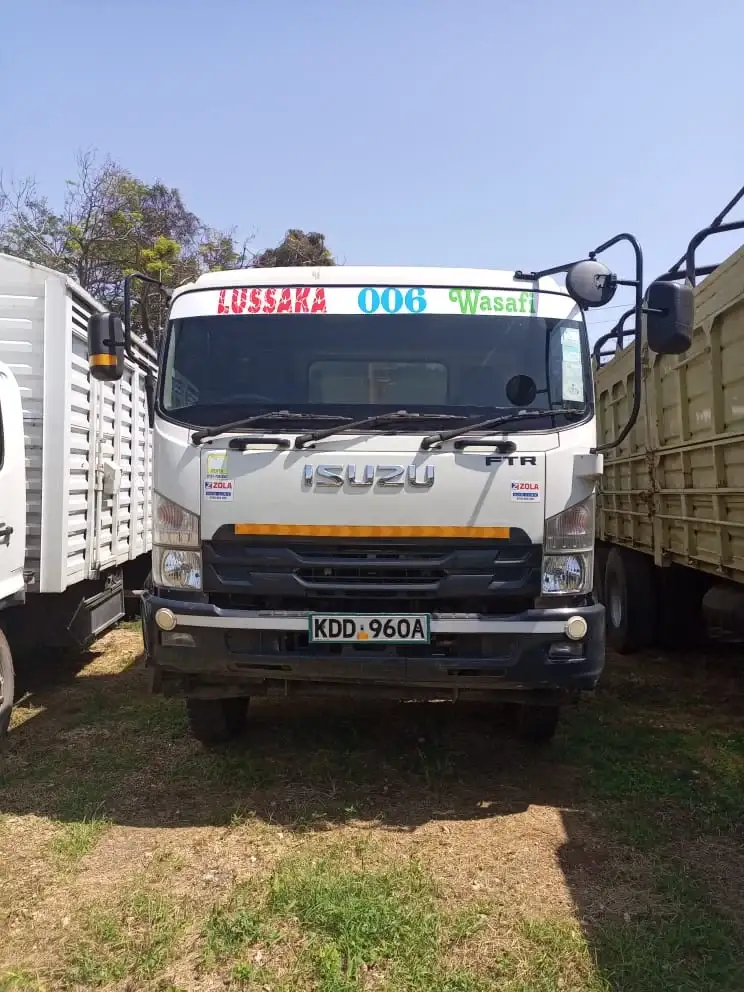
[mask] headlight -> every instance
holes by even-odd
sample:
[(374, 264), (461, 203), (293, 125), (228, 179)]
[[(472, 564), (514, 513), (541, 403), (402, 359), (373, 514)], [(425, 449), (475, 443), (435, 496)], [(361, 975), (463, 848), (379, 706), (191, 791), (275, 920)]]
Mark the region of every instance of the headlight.
[(173, 548), (154, 548), (152, 553), (153, 569), (153, 578), (155, 586), (198, 591), (202, 589), (202, 560), (200, 552)]
[(168, 545), (178, 547), (199, 547), (199, 517), (155, 492), (154, 504), (153, 545)]
[(592, 564), (593, 554), (589, 552), (566, 555), (547, 555), (543, 557), (542, 576), (542, 595), (558, 595), (585, 594), (589, 592), (592, 582)]
[(589, 551), (594, 547), (595, 515), (595, 498), (594, 494), (585, 500), (569, 507), (558, 514), (546, 520), (545, 525), (544, 549), (545, 553), (569, 551)]

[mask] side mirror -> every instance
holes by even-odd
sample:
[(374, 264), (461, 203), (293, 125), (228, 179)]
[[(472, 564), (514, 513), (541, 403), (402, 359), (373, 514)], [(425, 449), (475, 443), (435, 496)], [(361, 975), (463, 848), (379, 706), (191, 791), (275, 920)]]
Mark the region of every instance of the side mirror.
[(605, 306), (614, 297), (617, 287), (617, 277), (604, 263), (591, 259), (587, 259), (576, 263), (567, 270), (565, 280), (566, 288), (570, 296), (583, 308), (593, 308)]
[(689, 283), (678, 284), (673, 282), (657, 281), (650, 284), (647, 291), (644, 309), (646, 316), (646, 337), (649, 348), (659, 354), (674, 355), (683, 354), (691, 345), (694, 322), (694, 290)]
[(88, 359), (90, 375), (98, 381), (117, 381), (121, 379), (124, 371), (124, 331), (122, 321), (117, 315), (107, 312), (93, 314), (88, 321)]

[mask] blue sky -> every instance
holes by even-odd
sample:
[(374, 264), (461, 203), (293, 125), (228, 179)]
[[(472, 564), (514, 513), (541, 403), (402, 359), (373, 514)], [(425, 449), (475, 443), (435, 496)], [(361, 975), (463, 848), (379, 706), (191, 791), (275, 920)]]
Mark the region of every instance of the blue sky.
[[(706, 224), (744, 181), (744, 81), (739, 67), (744, 39), (744, 6), (727, 0), (700, 2), (545, 0), (518, 3), (495, 0), (379, 0), (369, 3), (336, 0), (257, 2), (253, 0), (132, 0), (122, 5), (109, 0), (5, 0), (0, 23), (0, 164), (6, 178), (33, 174), (53, 201), (61, 199), (78, 149), (95, 148), (112, 156), (142, 179), (160, 179), (180, 188), (189, 207), (210, 224), (255, 235), (256, 249), (278, 242), (288, 226), (322, 230), (339, 261), (534, 268), (578, 257), (616, 232), (628, 229), (642, 240), (650, 277), (680, 256), (692, 232)], [(723, 238), (707, 252), (705, 260), (721, 259), (733, 245)], [(607, 329), (614, 312), (605, 311), (593, 320), (595, 329)]]

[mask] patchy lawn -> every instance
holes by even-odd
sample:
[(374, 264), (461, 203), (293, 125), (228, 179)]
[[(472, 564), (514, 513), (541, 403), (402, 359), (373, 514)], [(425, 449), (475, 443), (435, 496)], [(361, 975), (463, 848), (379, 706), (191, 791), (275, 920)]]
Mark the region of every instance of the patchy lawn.
[(553, 747), (539, 753), (509, 738), (487, 707), (319, 701), (257, 700), (246, 739), (229, 748), (208, 752), (187, 737), (182, 704), (148, 696), (139, 631), (128, 627), (104, 638), (79, 672), (61, 669), (31, 684), (0, 754), (0, 992), (82, 990), (371, 992), (741, 992), (744, 967), (744, 713), (741, 676), (726, 657), (613, 659), (597, 701), (568, 716)]

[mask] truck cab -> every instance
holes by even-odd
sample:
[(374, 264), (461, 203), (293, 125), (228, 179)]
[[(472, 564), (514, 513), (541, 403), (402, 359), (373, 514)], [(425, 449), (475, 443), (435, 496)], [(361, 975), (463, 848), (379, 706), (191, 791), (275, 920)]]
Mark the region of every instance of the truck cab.
[(525, 288), (509, 272), (341, 267), (315, 271), (274, 269), (208, 275), (174, 294), (164, 346), (155, 428), (153, 591), (143, 601), (149, 655), (160, 688), (191, 696), (190, 712), (221, 715), (224, 697), (237, 713), (245, 697), (269, 691), (365, 691), (405, 697), (530, 699), (550, 721), (559, 702), (595, 685), (603, 665), (603, 607), (591, 601), (595, 486), (602, 460), (590, 455), (596, 439), (588, 345), (582, 310), (553, 279)]
[[(510, 704), (524, 732), (535, 740), (553, 735), (561, 705), (594, 688), (604, 664), (604, 608), (592, 598), (595, 486), (603, 468), (597, 452), (593, 387), (582, 296), (599, 306), (615, 292), (605, 267), (589, 259), (572, 268), (563, 287), (548, 273), (409, 267), (272, 268), (211, 273), (173, 292), (163, 338), (154, 413), (154, 517), (152, 586), (143, 597), (146, 654), (156, 691), (185, 697), (192, 732), (205, 743), (226, 739), (241, 731), (251, 695), (373, 693), (397, 699), (494, 699)], [(114, 379), (132, 333), (105, 318), (89, 330), (92, 370)]]

